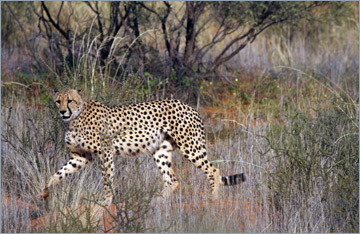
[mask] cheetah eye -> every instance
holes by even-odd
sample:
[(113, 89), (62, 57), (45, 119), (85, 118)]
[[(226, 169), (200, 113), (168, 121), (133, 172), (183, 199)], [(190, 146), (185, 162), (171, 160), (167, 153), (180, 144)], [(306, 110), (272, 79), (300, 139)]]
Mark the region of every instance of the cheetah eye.
[(62, 102), (59, 100), (57, 100), (56, 103), (59, 104)]
[(74, 100), (68, 100), (68, 103), (70, 103)]

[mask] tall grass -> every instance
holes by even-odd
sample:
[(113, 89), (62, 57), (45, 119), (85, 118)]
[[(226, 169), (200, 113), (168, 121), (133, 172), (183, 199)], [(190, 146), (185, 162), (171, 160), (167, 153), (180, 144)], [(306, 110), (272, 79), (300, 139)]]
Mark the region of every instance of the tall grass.
[(350, 104), (345, 113), (336, 107), (326, 110), (321, 109), (316, 112), (315, 118), (309, 118), (301, 112), (289, 117), (288, 122), (285, 126), (275, 126), (269, 130), (265, 137), (270, 145), (268, 149), (274, 156), (267, 158), (274, 167), (268, 167), (268, 185), (275, 204), (284, 214), (285, 229), (291, 232), (317, 232), (325, 227), (331, 232), (358, 232), (358, 208), (359, 199), (358, 188), (359, 184), (358, 177), (358, 154), (359, 150), (358, 139), (358, 106), (354, 102)]
[[(289, 44), (284, 40), (274, 36), (256, 42), (242, 52), (229, 66), (242, 66), (231, 80), (235, 85), (218, 81), (201, 82), (200, 102), (197, 107), (204, 119), (206, 130), (207, 148), (212, 162), (226, 175), (244, 172), (248, 180), (240, 186), (222, 188), (219, 201), (211, 201), (207, 198), (209, 187), (203, 173), (184, 160), (179, 151), (175, 152), (173, 164), (181, 184), (169, 200), (159, 202), (156, 198), (162, 185), (159, 173), (151, 157), (138, 159), (116, 158), (115, 180), (112, 185), (117, 213), (112, 213), (111, 231), (120, 232), (358, 232), (359, 149), (358, 140), (359, 126), (358, 71), (358, 40), (354, 44), (352, 35), (349, 40), (344, 35), (345, 42), (326, 47), (326, 41), (315, 51), (305, 45), (305, 38), (301, 37)], [(39, 199), (39, 194), (52, 174), (66, 162), (69, 153), (64, 144), (64, 124), (58, 119), (51, 97), (50, 87), (55, 86), (59, 89), (66, 87), (84, 88), (86, 97), (100, 100), (107, 104), (114, 105), (171, 96), (174, 90), (169, 84), (173, 76), (165, 80), (146, 74), (146, 79), (135, 74), (121, 75), (123, 54), (118, 54), (118, 48), (126, 39), (118, 38), (111, 51), (118, 62), (115, 74), (111, 72), (112, 61), (106, 61), (104, 66), (100, 67), (96, 55), (99, 50), (90, 34), (75, 46), (80, 48), (70, 64), (63, 69), (64, 74), (55, 76), (55, 84), (45, 82), (46, 75), (39, 77), (16, 77), (15, 81), (25, 82), (21, 88), (14, 83), (2, 85), (1, 138), (2, 232), (106, 232), (92, 208), (100, 205), (97, 201), (103, 197), (103, 185), (99, 160), (61, 182), (53, 191), (48, 201), (44, 202)], [(30, 225), (30, 221), (43, 216), (51, 218), (43, 226), (35, 228)], [(336, 28), (335, 36), (341, 34), (341, 28)], [(20, 206), (19, 201), (28, 203)], [(55, 74), (51, 67), (49, 74)], [(38, 83), (32, 86), (30, 80)]]
[[(140, 220), (135, 217), (131, 222), (121, 222), (121, 211), (114, 220), (113, 227), (115, 231), (191, 232), (358, 232), (358, 101), (339, 91), (331, 93), (317, 105), (312, 104), (307, 106), (312, 112), (305, 111), (305, 105), (299, 110), (296, 103), (281, 104), (281, 122), (266, 122), (262, 125), (260, 112), (248, 112), (246, 117), (257, 117), (255, 122), (251, 121), (229, 125), (229, 121), (221, 121), (216, 124), (205, 121), (208, 142), (207, 146), (212, 161), (225, 175), (244, 171), (248, 179), (242, 186), (222, 188), (220, 201), (212, 201), (207, 200), (208, 186), (204, 175), (182, 158), (177, 150), (174, 157), (174, 166), (180, 181), (180, 187), (167, 202), (159, 202), (154, 199), (161, 186), (159, 173), (151, 157), (140, 159), (139, 163), (131, 159), (117, 158), (116, 179), (113, 186), (118, 202), (127, 204), (129, 214), (134, 214), (135, 210), (143, 209), (144, 214)], [(37, 231), (68, 232), (92, 232), (102, 230), (94, 220), (82, 223), (76, 209), (81, 203), (90, 206), (103, 196), (99, 160), (79, 173), (68, 178), (56, 187), (47, 204), (41, 202), (38, 196), (50, 176), (66, 161), (68, 151), (64, 148), (62, 122), (56, 119), (56, 113), (50, 108), (39, 110), (14, 101), (2, 107), (2, 197), (11, 196), (37, 206), (37, 210), (25, 209), (10, 203), (3, 203), (2, 216), (2, 230), (8, 232), (28, 232), (33, 231), (29, 223), (32, 218), (46, 215), (62, 210), (66, 207), (73, 207), (74, 211), (60, 215), (61, 220), (55, 226), (50, 223)], [(237, 113), (233, 113), (233, 117), (245, 115), (239, 108)], [(271, 114), (272, 108), (264, 110), (266, 115)], [(222, 116), (226, 120), (230, 116)]]

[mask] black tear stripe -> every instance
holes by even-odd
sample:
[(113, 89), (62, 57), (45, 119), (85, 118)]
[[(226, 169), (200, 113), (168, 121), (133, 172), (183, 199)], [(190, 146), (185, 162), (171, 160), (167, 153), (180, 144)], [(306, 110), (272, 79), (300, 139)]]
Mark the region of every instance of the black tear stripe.
[(69, 117), (73, 116), (72, 115), (72, 112), (70, 106), (69, 108), (69, 103), (67, 103), (67, 107), (70, 113)]

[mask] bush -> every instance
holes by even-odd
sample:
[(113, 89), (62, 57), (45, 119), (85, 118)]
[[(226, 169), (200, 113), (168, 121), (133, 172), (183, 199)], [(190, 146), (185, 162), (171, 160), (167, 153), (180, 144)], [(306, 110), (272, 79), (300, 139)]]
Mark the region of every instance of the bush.
[[(269, 171), (269, 188), (276, 206), (290, 219), (295, 219), (299, 214), (299, 222), (306, 222), (306, 215), (312, 214), (312, 219), (309, 219), (308, 229), (300, 231), (311, 232), (316, 232), (316, 226), (323, 221), (322, 217), (326, 217), (329, 230), (333, 232), (359, 232), (358, 214), (359, 206), (359, 174), (358, 113), (358, 104), (350, 99), (342, 98), (339, 104), (339, 99), (334, 98), (333, 105), (328, 109), (315, 110), (315, 117), (310, 117), (305, 113), (299, 112), (288, 118), (287, 125), (273, 126), (268, 132), (266, 138), (273, 155), (269, 160), (275, 165)], [(284, 222), (290, 226), (292, 222)], [(289, 227), (285, 228), (290, 231)]]

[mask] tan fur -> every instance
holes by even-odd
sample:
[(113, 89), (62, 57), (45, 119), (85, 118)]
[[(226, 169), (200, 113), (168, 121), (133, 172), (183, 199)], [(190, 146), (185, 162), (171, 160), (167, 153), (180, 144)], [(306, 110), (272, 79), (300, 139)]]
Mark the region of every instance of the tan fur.
[(71, 89), (67, 89), (54, 93), (54, 99), (61, 118), (68, 123), (68, 128), (65, 134), (65, 141), (71, 152), (70, 160), (58, 172), (53, 175), (44, 191), (44, 198), (50, 195), (49, 188), (54, 186), (67, 176), (80, 170), (87, 164), (91, 162), (94, 156), (98, 156), (103, 161), (103, 178), (106, 195), (104, 199), (105, 203), (112, 203), (111, 183), (113, 179), (114, 163), (114, 156), (129, 156), (134, 157), (142, 155), (152, 155), (163, 177), (164, 183), (163, 197), (168, 197), (179, 184), (171, 164), (172, 153), (177, 147), (182, 152), (183, 156), (204, 172), (208, 178), (213, 196), (217, 198), (217, 192), (221, 179), (219, 170), (214, 167), (207, 158), (203, 123), (198, 112), (191, 107), (177, 100), (169, 99), (114, 107), (110, 107), (96, 101), (84, 101), (78, 91)]

